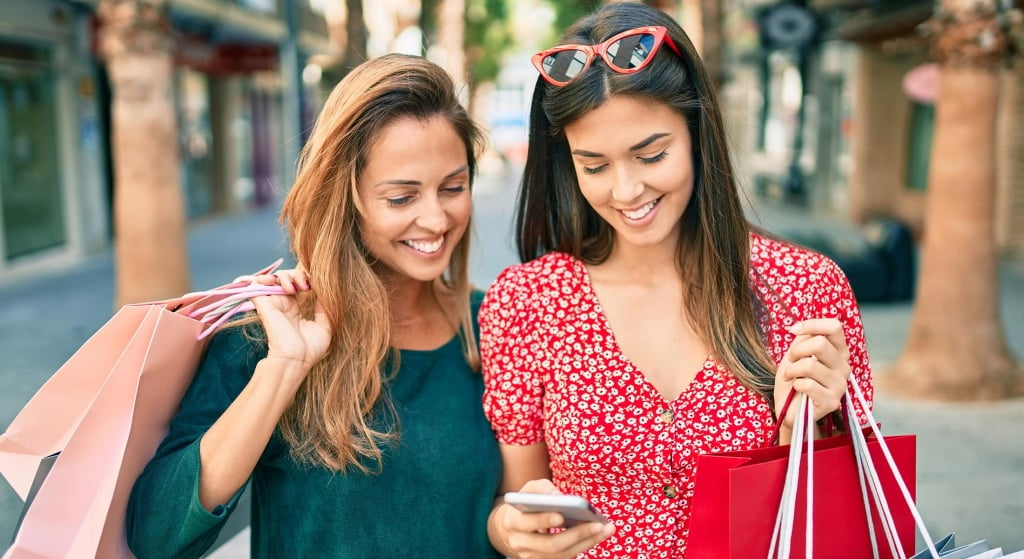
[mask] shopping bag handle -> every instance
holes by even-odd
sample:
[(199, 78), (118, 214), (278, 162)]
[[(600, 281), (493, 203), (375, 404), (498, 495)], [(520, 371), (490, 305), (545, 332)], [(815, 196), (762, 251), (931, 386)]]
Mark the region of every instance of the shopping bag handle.
[[(918, 510), (902, 476), (897, 468), (893, 457), (874, 417), (858, 384), (854, 382), (849, 384), (853, 387), (853, 396), (860, 405), (862, 411), (882, 452), (884, 458), (900, 490), (901, 495), (913, 517), (917, 528), (933, 559), (939, 559), (939, 554)], [(877, 473), (867, 448), (866, 438), (857, 429), (853, 437), (866, 459), (866, 463), (874, 474), (873, 481), (877, 483), (878, 494), (881, 494), (881, 485), (877, 478)], [(901, 548), (899, 555), (903, 556)], [(848, 404), (852, 409), (852, 403)]]
[[(856, 417), (853, 401), (858, 403), (887, 464), (900, 490), (900, 495), (914, 518), (915, 524), (933, 559), (939, 559), (939, 555), (887, 444), (857, 382), (850, 382), (842, 400), (844, 416), (857, 462), (860, 483), (874, 555), (878, 557), (877, 544), (867, 492), (871, 492), (893, 557), (903, 559), (907, 557), (898, 541), (897, 530), (873, 460), (868, 449), (867, 438), (861, 429), (851, 424), (849, 418)], [(805, 540), (806, 557), (812, 557), (813, 513), (813, 451), (814, 437), (813, 406), (809, 398), (800, 393), (798, 403), (800, 411), (794, 423), (794, 439), (791, 443), (786, 478), (768, 557), (788, 558), (792, 534), (792, 526), (802, 450), (806, 440), (807, 449), (806, 528)], [(783, 408), (783, 415), (794, 398), (795, 391), (791, 391)]]
[[(813, 557), (813, 480), (814, 430), (813, 407), (810, 403), (810, 398), (800, 392), (798, 399), (799, 412), (794, 422), (794, 439), (790, 445), (787, 468), (780, 505), (777, 513), (768, 555), (768, 559), (788, 559), (790, 555), (796, 500), (802, 450), (805, 440), (807, 448), (807, 483), (805, 495), (806, 501), (805, 558)], [(794, 397), (795, 391), (790, 391), (784, 410)]]
[(207, 337), (223, 324), (240, 314), (255, 309), (250, 300), (256, 296), (273, 295), (282, 295), (287, 294), (280, 285), (265, 285), (256, 281), (257, 276), (273, 273), (282, 264), (283, 259), (279, 259), (253, 274), (238, 276), (231, 283), (207, 290), (191, 292), (177, 298), (146, 304), (155, 304), (162, 305), (169, 310), (185, 315), (207, 325), (196, 337), (201, 340)]
[[(769, 446), (777, 446), (780, 438), (780, 430), (789, 408), (796, 394), (795, 388), (791, 388), (783, 405), (777, 417), (773, 428)], [(842, 429), (849, 431), (856, 428), (851, 421), (846, 408), (847, 394), (844, 394), (840, 402), (840, 410), (842, 418)], [(836, 428), (833, 417), (833, 412), (821, 419), (825, 438), (833, 435)]]

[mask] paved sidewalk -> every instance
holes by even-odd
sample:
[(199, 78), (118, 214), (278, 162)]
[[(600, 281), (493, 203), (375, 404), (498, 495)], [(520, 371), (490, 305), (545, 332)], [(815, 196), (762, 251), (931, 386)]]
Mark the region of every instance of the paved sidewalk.
[[(876, 413), (888, 433), (915, 433), (918, 437), (918, 504), (934, 538), (954, 529), (960, 542), (984, 538), (1009, 550), (1024, 550), (1024, 451), (1020, 441), (1024, 426), (1024, 399), (984, 404), (954, 404), (915, 402), (877, 395)], [(113, 262), (106, 253), (64, 270), (34, 277), (0, 278), (0, 428), (4, 428), (39, 386), (113, 313)], [(190, 224), (189, 255), (194, 289), (214, 287), (286, 255), (274, 208), (226, 216)], [(477, 200), (474, 280), (483, 287), (514, 257), (507, 239), (511, 184), (496, 184), (482, 190)], [(882, 374), (901, 352), (911, 309), (910, 303), (862, 306), (870, 353), (876, 374)], [(1008, 263), (1003, 268), (1001, 288), (1003, 317), (1010, 344), (1019, 357), (1024, 354), (1024, 265)], [(5, 483), (0, 483), (0, 542), (9, 540), (21, 501)], [(757, 221), (768, 228), (808, 217), (779, 208), (759, 207)], [(244, 533), (210, 555), (216, 559), (242, 559), (248, 556), (248, 543)]]

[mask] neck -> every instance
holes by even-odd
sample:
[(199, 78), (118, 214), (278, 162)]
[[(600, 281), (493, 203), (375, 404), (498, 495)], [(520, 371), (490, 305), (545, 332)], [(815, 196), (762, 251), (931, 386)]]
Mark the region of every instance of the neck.
[(439, 293), (433, 282), (423, 282), (406, 279), (395, 282), (388, 282), (393, 330), (392, 345), (398, 348), (424, 350), (433, 349), (440, 346), (449, 340), (457, 330), (454, 319), (447, 310), (452, 306), (445, 301), (446, 293)]
[(608, 259), (600, 267), (610, 270), (614, 270), (614, 276), (624, 283), (657, 284), (662, 284), (667, 276), (679, 280), (680, 274), (676, 260), (676, 244), (667, 242), (651, 246), (640, 246), (616, 242)]
[(392, 280), (386, 283), (389, 291), (391, 312), (394, 324), (398, 326), (404, 323), (417, 322), (436, 309), (441, 308), (432, 282), (425, 282), (407, 279), (396, 281)]

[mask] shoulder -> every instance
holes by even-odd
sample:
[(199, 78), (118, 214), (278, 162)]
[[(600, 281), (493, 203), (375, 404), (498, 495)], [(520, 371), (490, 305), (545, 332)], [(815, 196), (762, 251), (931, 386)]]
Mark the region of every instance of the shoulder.
[(485, 291), (475, 287), (470, 291), (469, 298), (470, 307), (472, 316), (476, 317), (479, 313), (479, 310), (483, 302), (485, 295)]
[(790, 282), (804, 283), (809, 280), (834, 279), (837, 274), (841, 276), (842, 272), (834, 261), (825, 255), (782, 239), (751, 233), (751, 268), (754, 273), (774, 283), (781, 282), (785, 283)]
[(510, 266), (504, 270), (497, 278), (489, 291), (496, 289), (500, 290), (518, 287), (533, 292), (542, 292), (553, 289), (558, 289), (577, 278), (581, 277), (580, 270), (582, 263), (570, 255), (559, 252), (551, 252), (528, 262)]
[(205, 352), (205, 359), (227, 364), (245, 364), (247, 368), (254, 368), (255, 364), (267, 353), (266, 337), (261, 324), (257, 321), (236, 325), (231, 325), (221, 328), (212, 335)]
[(579, 291), (582, 287), (584, 266), (582, 262), (565, 253), (553, 252), (528, 262), (510, 266), (500, 273), (497, 278), (488, 289), (481, 307), (481, 322), (485, 322), (496, 316), (501, 316), (506, 318), (541, 315), (545, 313), (545, 309), (550, 307), (553, 300), (561, 299), (564, 295)]

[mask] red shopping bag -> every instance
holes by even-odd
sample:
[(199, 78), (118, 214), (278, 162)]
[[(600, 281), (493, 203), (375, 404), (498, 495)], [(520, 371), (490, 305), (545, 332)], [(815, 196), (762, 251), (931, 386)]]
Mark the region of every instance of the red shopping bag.
[[(249, 307), (246, 301), (254, 295), (282, 293), (279, 287), (259, 286), (241, 278), (232, 284), (171, 300), (124, 306), (102, 327), (41, 387), (0, 436), (0, 471), (23, 500), (29, 498), (35, 481), (38, 488), (27, 505), (14, 540), (3, 559), (116, 558), (131, 558), (124, 537), (125, 510), (132, 486), (161, 441), (198, 364), (205, 343), (202, 339), (212, 326)], [(57, 454), (42, 482), (36, 478), (41, 462)], [(257, 273), (270, 273), (279, 263)]]
[[(773, 531), (785, 481), (789, 450), (789, 445), (698, 456), (686, 555), (688, 559), (768, 558)], [(850, 435), (842, 435), (816, 441), (814, 445), (813, 539), (815, 543), (814, 559), (842, 559), (872, 557), (872, 547), (854, 450)], [(894, 475), (888, 468), (882, 467), (877, 470), (904, 551), (908, 556), (914, 553), (915, 524), (912, 511), (903, 501)], [(916, 469), (916, 438), (913, 434), (884, 437), (904, 482), (912, 495), (915, 491)], [(793, 533), (803, 535), (806, 531), (805, 487), (798, 488)], [(868, 451), (876, 463), (885, 464), (878, 440), (868, 436)], [(884, 529), (876, 516), (872, 522), (879, 539), (884, 540)], [(893, 557), (883, 540), (878, 547), (881, 558)], [(804, 559), (803, 549), (795, 545), (792, 557)], [(806, 459), (801, 465), (801, 479), (806, 476)]]

